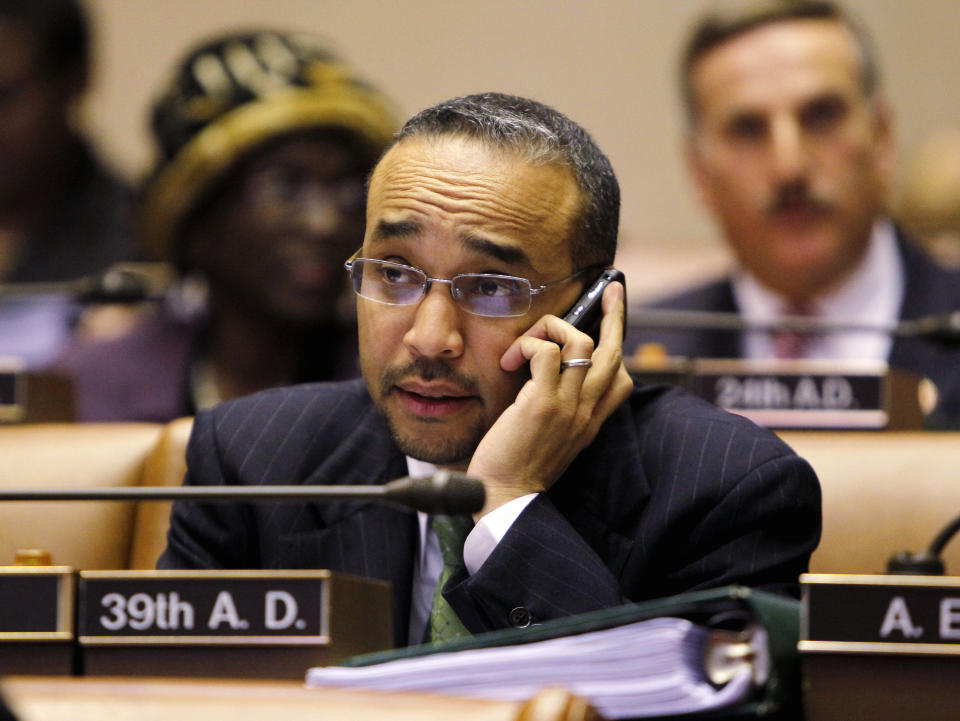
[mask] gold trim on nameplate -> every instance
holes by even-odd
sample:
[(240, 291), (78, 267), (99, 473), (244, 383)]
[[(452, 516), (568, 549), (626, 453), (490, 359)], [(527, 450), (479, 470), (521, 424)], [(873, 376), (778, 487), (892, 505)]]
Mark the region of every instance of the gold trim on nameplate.
[(74, 568), (70, 566), (27, 566), (5, 565), (0, 567), (0, 574), (7, 575), (28, 575), (33, 574), (44, 575), (73, 574)]
[(801, 584), (814, 585), (826, 584), (831, 585), (885, 586), (889, 587), (908, 586), (942, 587), (949, 588), (960, 587), (960, 576), (944, 576), (881, 574), (802, 574), (799, 580)]
[(832, 410), (812, 409), (808, 410), (798, 409), (769, 409), (724, 407), (725, 411), (746, 417), (759, 425), (802, 425), (807, 428), (827, 428), (853, 425), (864, 428), (883, 428), (889, 421), (888, 412), (881, 410)]
[(68, 573), (60, 576), (60, 598), (58, 606), (58, 628), (67, 633), (71, 638), (74, 633), (74, 623), (75, 615), (74, 602), (76, 598), (75, 589), (75, 575), (72, 571)]
[(178, 645), (183, 646), (241, 646), (245, 645), (270, 646), (322, 646), (329, 645), (331, 640), (329, 635), (303, 636), (176, 636), (87, 636), (78, 636), (78, 641), (81, 645), (98, 646)]
[(183, 578), (195, 579), (193, 578), (214, 579), (222, 578), (241, 579), (285, 578), (290, 579), (329, 579), (336, 575), (328, 569), (302, 570), (168, 570), (164, 570), (115, 570), (111, 571), (97, 570), (86, 570), (78, 572), (81, 578), (122, 580), (142, 578), (170, 579)]
[(731, 374), (746, 373), (793, 375), (818, 374), (884, 377), (889, 369), (888, 364), (882, 361), (856, 360), (804, 359), (785, 360), (771, 359), (696, 359), (693, 364), (695, 373), (710, 375), (720, 373), (727, 373)]
[(330, 583), (323, 583), (320, 588), (320, 631), (322, 635), (329, 639), (331, 633), (330, 616), (330, 608), (331, 602), (330, 595)]
[(798, 651), (805, 652), (848, 654), (914, 655), (932, 655), (955, 656), (960, 655), (960, 644), (928, 643), (895, 643), (873, 642), (832, 641), (800, 640), (798, 644)]
[(58, 631), (54, 632), (0, 632), (0, 641), (21, 641), (40, 642), (71, 641), (74, 637), (72, 631)]

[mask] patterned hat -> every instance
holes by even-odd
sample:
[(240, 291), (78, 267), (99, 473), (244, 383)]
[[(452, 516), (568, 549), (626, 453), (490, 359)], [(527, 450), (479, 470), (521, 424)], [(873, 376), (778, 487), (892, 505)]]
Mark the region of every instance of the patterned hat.
[(357, 136), (377, 158), (392, 141), (396, 125), (391, 104), (380, 92), (357, 76), (312, 36), (265, 31), (224, 35), (192, 51), (179, 65), (153, 108), (152, 127), (160, 158), (144, 189), (137, 227), (146, 249), (159, 258), (170, 258), (175, 252), (178, 226), (213, 185), (243, 156), (273, 138), (292, 132), (321, 128), (343, 129)]

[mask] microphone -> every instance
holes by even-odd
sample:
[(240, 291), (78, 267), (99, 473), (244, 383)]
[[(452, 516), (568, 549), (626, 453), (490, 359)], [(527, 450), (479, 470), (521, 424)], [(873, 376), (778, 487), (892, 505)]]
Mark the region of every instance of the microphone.
[(946, 545), (960, 529), (960, 517), (956, 517), (945, 526), (931, 543), (927, 550), (914, 553), (907, 551), (899, 551), (893, 554), (888, 561), (887, 573), (895, 575), (944, 575), (945, 567), (940, 555)]
[(445, 470), (439, 470), (430, 476), (418, 478), (405, 477), (385, 484), (387, 500), (405, 505), (430, 514), (445, 514), (452, 515), (478, 512), (482, 509), (485, 501), (485, 489), (482, 482), (461, 473)]
[(630, 309), (630, 328), (713, 330), (737, 332), (773, 332), (784, 331), (802, 333), (827, 333), (866, 332), (899, 337), (928, 339), (947, 346), (960, 345), (960, 310), (891, 323), (873, 323), (793, 315), (788, 315), (773, 319), (759, 319), (728, 312), (657, 309)]
[(102, 501), (162, 501), (181, 500), (261, 502), (266, 501), (380, 500), (435, 514), (466, 514), (481, 511), (485, 501), (485, 489), (480, 481), (458, 472), (439, 470), (430, 476), (418, 478), (404, 477), (381, 485), (337, 486), (285, 485), (259, 486), (183, 486), (179, 487), (149, 486), (69, 489), (57, 488), (19, 489), (0, 488), (0, 501), (75, 501), (79, 500)]
[(897, 325), (900, 334), (909, 337), (917, 337), (928, 338), (946, 345), (954, 345), (960, 343), (960, 311), (954, 311), (949, 313), (938, 315), (927, 316), (912, 320), (902, 321)]

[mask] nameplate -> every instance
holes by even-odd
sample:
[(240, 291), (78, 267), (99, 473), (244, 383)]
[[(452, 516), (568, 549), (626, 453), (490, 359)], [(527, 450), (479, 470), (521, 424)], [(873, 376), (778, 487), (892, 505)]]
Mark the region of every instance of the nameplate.
[(78, 604), (78, 639), (82, 645), (147, 644), (231, 645), (236, 644), (267, 644), (276, 645), (325, 644), (330, 641), (330, 583), (332, 575), (329, 571), (144, 571), (82, 571), (79, 575)]
[(61, 566), (31, 567), (27, 566), (2, 566), (0, 572), (0, 641), (44, 641), (69, 640), (73, 638), (73, 621), (74, 577), (72, 568)]
[(14, 361), (0, 357), (0, 422), (20, 422), (25, 416), (25, 386), (24, 377), (21, 369), (13, 367)]
[(960, 577), (826, 574), (808, 574), (800, 577), (803, 595), (800, 650), (804, 652), (833, 653), (960, 655)]
[(889, 418), (889, 387), (886, 363), (827, 361), (753, 361), (704, 359), (693, 362), (688, 384), (694, 394), (726, 410), (749, 418), (760, 425), (776, 428), (822, 428), (875, 429), (887, 427)]

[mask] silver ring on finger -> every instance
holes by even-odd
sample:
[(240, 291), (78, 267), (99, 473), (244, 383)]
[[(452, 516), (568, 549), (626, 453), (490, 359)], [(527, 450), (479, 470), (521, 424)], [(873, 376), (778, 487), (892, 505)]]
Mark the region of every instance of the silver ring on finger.
[(560, 361), (560, 371), (562, 372), (568, 368), (577, 367), (586, 367), (588, 368), (592, 366), (592, 359), (588, 358), (577, 358), (573, 359)]

